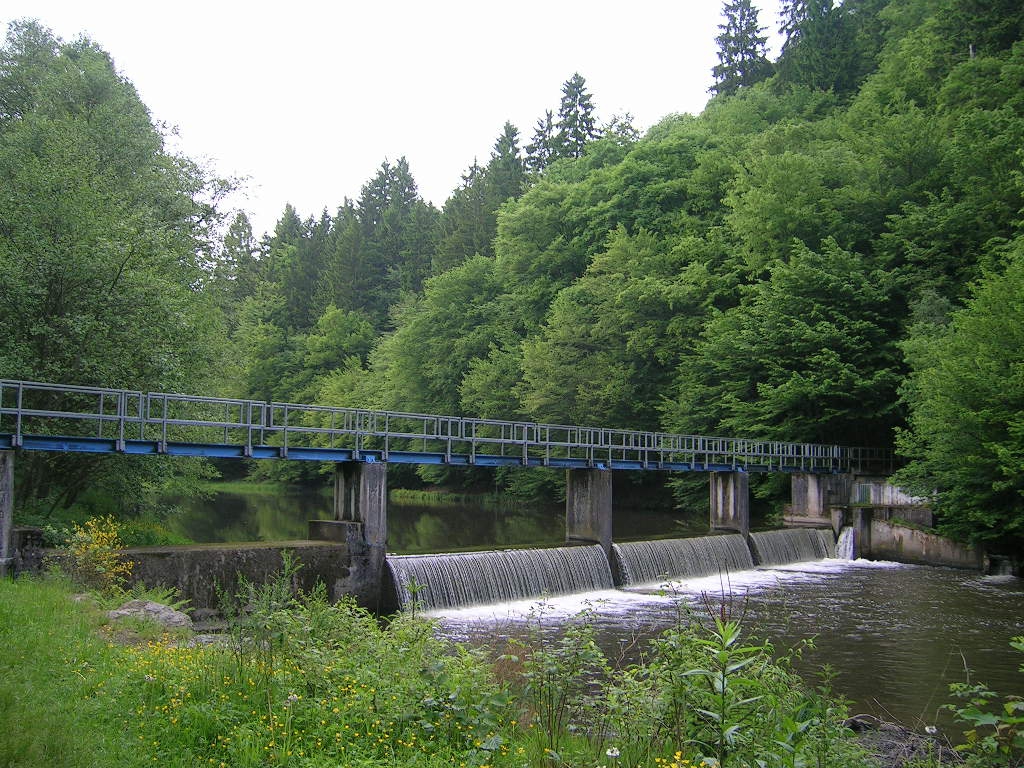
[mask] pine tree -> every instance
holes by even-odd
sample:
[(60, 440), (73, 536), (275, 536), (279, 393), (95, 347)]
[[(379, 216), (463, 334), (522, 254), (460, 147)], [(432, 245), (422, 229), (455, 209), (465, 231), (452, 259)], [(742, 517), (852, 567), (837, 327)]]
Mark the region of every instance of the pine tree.
[(849, 0), (839, 3), (834, 0), (787, 0), (782, 7), (779, 30), (785, 38), (776, 68), (781, 83), (798, 84), (821, 90), (830, 90), (839, 96), (852, 95), (867, 76), (876, 69), (879, 55), (884, 39), (885, 24), (878, 16), (887, 6), (884, 0)]
[(555, 148), (557, 157), (565, 157), (578, 158), (582, 156), (586, 144), (598, 136), (592, 97), (586, 90), (585, 79), (577, 72), (563, 84), (561, 101), (556, 125)]
[(728, 0), (724, 3), (722, 12), (725, 22), (719, 25), (721, 32), (717, 37), (719, 63), (712, 70), (715, 81), (710, 90), (717, 94), (730, 94), (764, 79), (771, 73), (771, 66), (767, 58), (766, 47), (767, 38), (761, 33), (765, 30), (758, 23), (758, 12), (750, 0)]
[(226, 315), (231, 317), (243, 300), (255, 294), (258, 284), (262, 279), (261, 248), (253, 233), (250, 221), (244, 213), (238, 212), (225, 235), (218, 261), (214, 269), (212, 287), (220, 294)]
[(551, 110), (546, 110), (544, 117), (538, 119), (531, 142), (526, 148), (526, 168), (533, 173), (541, 173), (555, 157), (555, 134), (554, 117)]
[(496, 141), (486, 169), (487, 191), (488, 200), (496, 207), (510, 198), (518, 198), (525, 188), (527, 179), (525, 165), (518, 146), (519, 136), (518, 129), (510, 122), (506, 121), (502, 133)]
[(493, 256), (491, 242), (495, 233), (495, 219), (492, 208), (487, 201), (487, 173), (475, 160), (462, 177), (462, 184), (447, 200), (442, 210), (439, 227), (439, 240), (432, 264), (432, 273), (438, 273), (456, 266), (475, 254)]

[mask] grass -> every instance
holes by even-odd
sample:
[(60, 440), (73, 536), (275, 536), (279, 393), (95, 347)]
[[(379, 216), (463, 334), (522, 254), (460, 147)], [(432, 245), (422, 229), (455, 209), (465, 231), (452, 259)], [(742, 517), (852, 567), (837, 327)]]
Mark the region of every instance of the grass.
[(123, 680), (121, 649), (111, 647), (97, 632), (102, 620), (97, 610), (86, 603), (77, 604), (71, 600), (67, 583), (21, 580), (0, 582), (0, 643), (5, 651), (0, 656), (0, 765), (11, 768), (18, 766), (57, 766), (140, 765), (131, 753), (135, 745), (126, 744), (119, 734), (126, 712), (120, 707), (110, 707), (111, 695)]
[(861, 758), (841, 731), (842, 708), (803, 687), (792, 674), (772, 660), (770, 646), (737, 642), (740, 629), (682, 623), (652, 645), (648, 666), (612, 671), (595, 645), (586, 615), (557, 641), (545, 629), (512, 656), (493, 658), (437, 638), (430, 622), (405, 614), (384, 622), (347, 601), (329, 605), (322, 589), (310, 595), (293, 595), (288, 571), (270, 585), (245, 587), (234, 603), (228, 643), (194, 647), (141, 625), (107, 626), (98, 600), (73, 601), (70, 583), (57, 579), (0, 581), (0, 767), (172, 766), (343, 768), (368, 766), (566, 767), (699, 765), (708, 756), (725, 768), (757, 764), (753, 757), (774, 754), (773, 765), (855, 766)]

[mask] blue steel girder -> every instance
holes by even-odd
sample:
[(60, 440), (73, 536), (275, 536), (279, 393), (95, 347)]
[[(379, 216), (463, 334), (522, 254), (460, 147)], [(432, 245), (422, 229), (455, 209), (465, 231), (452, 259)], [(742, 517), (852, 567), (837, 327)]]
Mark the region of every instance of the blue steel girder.
[(0, 448), (50, 451), (322, 461), (373, 461), (464, 466), (523, 466), (625, 470), (785, 472), (825, 473), (891, 469), (891, 455), (863, 448), (753, 440), (394, 412), (383, 412), (312, 405), (263, 402), (4, 380), (0, 380)]

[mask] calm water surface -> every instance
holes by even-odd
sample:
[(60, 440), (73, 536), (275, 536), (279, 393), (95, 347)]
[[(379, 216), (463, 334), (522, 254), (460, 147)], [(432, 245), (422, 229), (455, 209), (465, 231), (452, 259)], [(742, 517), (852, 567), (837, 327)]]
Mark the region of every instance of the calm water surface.
[[(488, 548), (515, 548), (562, 545), (565, 539), (564, 505), (519, 505), (507, 508), (486, 508), (473, 504), (416, 505), (388, 502), (388, 552), (410, 554)], [(331, 494), (312, 491), (296, 491), (285, 493), (218, 493), (208, 500), (189, 500), (180, 503), (183, 511), (168, 522), (172, 529), (196, 542), (280, 541), (306, 538), (309, 519), (329, 519), (332, 515)], [(700, 535), (706, 521), (693, 521), (685, 528), (679, 521), (680, 514), (644, 511), (616, 511), (614, 536), (621, 541), (677, 535)]]
[[(809, 677), (827, 663), (836, 670), (835, 689), (853, 701), (852, 708), (908, 723), (953, 728), (948, 715), (938, 710), (948, 700), (947, 683), (968, 679), (985, 682), (1003, 694), (1024, 694), (1024, 676), (1016, 670), (1024, 658), (1007, 646), (1011, 637), (1024, 634), (1024, 582), (1016, 578), (990, 577), (958, 570), (856, 561), (828, 560), (670, 585), (673, 597), (657, 586), (550, 599), (545, 605), (546, 623), (553, 631), (585, 606), (593, 610), (603, 645), (611, 658), (636, 661), (646, 640), (669, 626), (675, 617), (678, 600), (698, 607), (704, 593), (715, 607), (725, 602), (734, 613), (744, 615), (746, 633), (771, 641), (781, 650), (813, 636), (816, 649), (806, 653), (798, 668)], [(420, 506), (389, 503), (389, 552), (417, 553), (493, 547), (507, 548), (558, 545), (564, 541), (564, 514), (561, 507), (485, 509), (470, 505)], [(317, 493), (277, 494), (220, 494), (209, 502), (192, 504), (173, 524), (196, 542), (304, 539), (308, 519), (331, 517), (331, 496)], [(442, 630), (455, 639), (501, 648), (508, 637), (527, 633), (538, 604), (533, 602), (447, 612), (440, 617)], [(615, 538), (621, 541), (677, 535), (700, 535), (699, 525), (687, 531), (672, 514), (615, 511)]]

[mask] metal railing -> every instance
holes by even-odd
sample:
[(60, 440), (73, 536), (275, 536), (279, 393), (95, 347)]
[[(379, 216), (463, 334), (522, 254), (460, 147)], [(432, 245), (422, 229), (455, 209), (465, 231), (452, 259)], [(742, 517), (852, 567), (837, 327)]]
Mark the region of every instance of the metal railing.
[(110, 451), (124, 451), (133, 446), (151, 445), (156, 453), (174, 452), (174, 446), (233, 446), (241, 457), (289, 457), (289, 451), (308, 457), (343, 455), (347, 458), (472, 464), (498, 461), (534, 466), (583, 466), (616, 469), (730, 469), (754, 471), (788, 471), (886, 473), (892, 469), (892, 453), (884, 450), (806, 443), (794, 443), (471, 418), (197, 396), (7, 380), (0, 380), (0, 432), (9, 447), (23, 447), (39, 438), (67, 438), (67, 447), (40, 447), (44, 450), (76, 450), (83, 446), (108, 445)]

